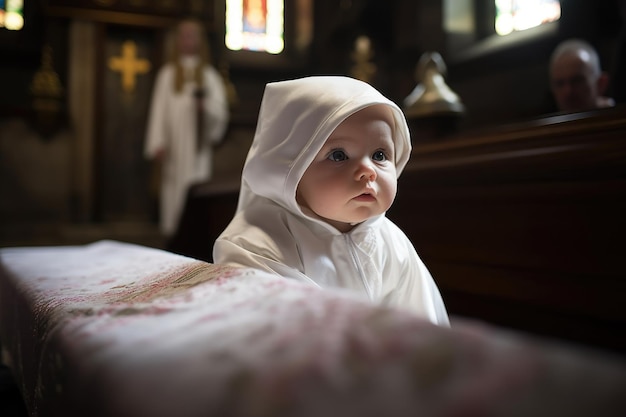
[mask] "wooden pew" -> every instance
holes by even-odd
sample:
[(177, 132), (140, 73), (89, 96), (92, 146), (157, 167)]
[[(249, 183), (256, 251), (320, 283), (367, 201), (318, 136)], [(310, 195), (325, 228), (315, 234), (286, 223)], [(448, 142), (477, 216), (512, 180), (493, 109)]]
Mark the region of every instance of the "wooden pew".
[(166, 250), (213, 263), (212, 252), (213, 243), (230, 222), (236, 209), (240, 184), (240, 179), (231, 181), (223, 182), (210, 182), (198, 184), (191, 187), (188, 193), (183, 213), (177, 231), (166, 245)]
[(625, 261), (626, 211), (626, 107), (595, 112), (555, 116), (455, 137), (445, 141), (416, 144), (410, 164), (400, 178), (398, 196), (388, 215), (408, 234), (438, 283), (451, 313), (482, 318), (490, 322), (538, 333), (626, 352), (626, 267)]
[[(479, 318), (494, 324), (626, 353), (626, 268), (625, 264), (626, 214), (626, 108), (618, 107), (595, 112), (559, 115), (462, 134), (439, 141), (419, 143), (419, 134), (415, 135), (414, 154), (400, 179), (398, 196), (388, 214), (409, 236), (440, 287), (450, 314)], [(212, 242), (229, 222), (236, 206), (239, 181), (228, 184), (202, 184), (192, 188), (179, 232), (171, 242), (170, 250), (211, 262)]]

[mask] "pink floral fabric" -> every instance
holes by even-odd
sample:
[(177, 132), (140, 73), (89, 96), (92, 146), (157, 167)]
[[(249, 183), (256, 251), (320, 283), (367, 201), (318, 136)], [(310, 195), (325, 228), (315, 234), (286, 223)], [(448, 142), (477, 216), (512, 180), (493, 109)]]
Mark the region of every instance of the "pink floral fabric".
[(454, 318), (452, 328), (437, 327), (403, 311), (380, 308), (343, 291), (328, 291), (258, 271), (211, 264), (159, 250), (113, 241), (103, 241), (83, 246), (0, 249), (0, 338), (32, 415), (37, 416), (310, 416), (621, 416), (626, 415), (626, 365), (621, 357), (538, 340), (462, 318)]

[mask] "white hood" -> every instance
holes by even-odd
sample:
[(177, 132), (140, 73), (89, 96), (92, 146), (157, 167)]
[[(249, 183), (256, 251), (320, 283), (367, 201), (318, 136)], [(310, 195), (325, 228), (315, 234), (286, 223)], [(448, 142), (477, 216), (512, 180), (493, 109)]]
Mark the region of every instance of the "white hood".
[(355, 227), (345, 234), (312, 214), (307, 216), (296, 202), (296, 189), (302, 176), (327, 139), (339, 124), (352, 114), (368, 106), (379, 104), (388, 105), (393, 111), (395, 122), (395, 151), (398, 176), (408, 161), (411, 150), (409, 131), (400, 108), (364, 82), (341, 76), (322, 76), (268, 84), (262, 101), (256, 133), (244, 167), (237, 213), (227, 228), (215, 242), (213, 253), (214, 262), (262, 269), (283, 276), (327, 288), (347, 289), (372, 301), (390, 306), (404, 307), (436, 323), (449, 324), (447, 314), (437, 287), (407, 236), (383, 214), (370, 218)]
[(386, 104), (392, 108), (395, 120), (395, 149), (397, 173), (399, 176), (410, 157), (411, 149), (410, 133), (403, 114), (400, 108), (367, 83), (347, 77), (339, 76), (317, 76), (275, 83), (269, 83), (266, 87), (260, 109), (258, 123), (254, 139), (243, 169), (241, 190), (239, 199), (238, 212), (248, 206), (253, 200), (260, 196), (275, 202), (294, 214), (303, 215), (296, 201), (296, 188), (302, 176), (327, 139), (339, 124), (352, 114), (368, 106), (376, 104)]

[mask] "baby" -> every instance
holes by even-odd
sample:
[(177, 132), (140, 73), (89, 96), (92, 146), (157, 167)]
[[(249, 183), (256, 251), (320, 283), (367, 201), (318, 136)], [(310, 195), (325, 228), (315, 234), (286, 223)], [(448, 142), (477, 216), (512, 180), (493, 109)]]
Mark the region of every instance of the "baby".
[(410, 134), (403, 114), (399, 107), (367, 83), (343, 76), (315, 76), (267, 84), (262, 101), (255, 136), (244, 166), (237, 210), (232, 221), (216, 241), (213, 250), (214, 262), (257, 268), (326, 288), (337, 287), (351, 289), (379, 304), (407, 309), (437, 324), (449, 325), (448, 315), (436, 284), (406, 235), (385, 216), (396, 195), (398, 177), (408, 161), (411, 151)]

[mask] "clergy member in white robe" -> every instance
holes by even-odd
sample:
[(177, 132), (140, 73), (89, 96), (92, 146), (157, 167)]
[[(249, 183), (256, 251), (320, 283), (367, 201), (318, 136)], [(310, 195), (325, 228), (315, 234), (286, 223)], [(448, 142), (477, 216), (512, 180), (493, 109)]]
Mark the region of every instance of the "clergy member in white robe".
[(200, 23), (194, 20), (184, 20), (177, 25), (175, 45), (171, 60), (159, 70), (155, 82), (148, 122), (145, 146), (145, 157), (162, 162), (159, 212), (161, 233), (170, 238), (176, 230), (183, 211), (187, 193), (192, 184), (209, 180), (212, 174), (212, 147), (223, 140), (229, 119), (228, 99), (223, 79), (214, 67), (209, 64), (207, 39)]

